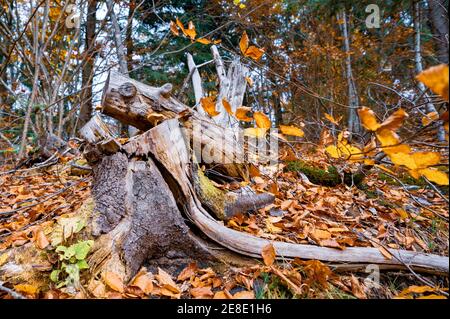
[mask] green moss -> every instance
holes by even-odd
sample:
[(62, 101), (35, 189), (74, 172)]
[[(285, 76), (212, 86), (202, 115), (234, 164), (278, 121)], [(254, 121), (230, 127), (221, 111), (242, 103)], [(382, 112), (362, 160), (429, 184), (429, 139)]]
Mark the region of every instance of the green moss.
[[(397, 176), (396, 177), (404, 184), (408, 185), (427, 186), (427, 184), (425, 180), (421, 177), (418, 179), (416, 179), (411, 176), (407, 173), (402, 173)], [(400, 183), (395, 179), (386, 174), (382, 173), (381, 172), (378, 176), (378, 177), (381, 181), (385, 181), (387, 184), (397, 186), (401, 186), (401, 183)]]
[[(301, 161), (292, 161), (287, 164), (286, 170), (289, 171), (301, 172), (306, 175), (311, 182), (315, 184), (332, 187), (338, 185), (342, 183), (342, 179), (338, 172), (336, 167), (330, 166), (326, 169), (317, 168), (305, 162)], [(358, 174), (344, 173), (344, 183), (347, 185), (360, 185), (364, 178), (364, 174)]]

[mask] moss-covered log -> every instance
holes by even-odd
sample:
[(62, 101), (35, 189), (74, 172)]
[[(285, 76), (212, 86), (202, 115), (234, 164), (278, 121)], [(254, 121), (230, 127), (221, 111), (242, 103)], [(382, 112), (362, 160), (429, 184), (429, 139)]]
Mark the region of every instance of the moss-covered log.
[(355, 173), (351, 173), (345, 172), (341, 175), (336, 167), (330, 166), (326, 169), (318, 168), (306, 162), (298, 160), (300, 161), (295, 161), (289, 162), (286, 167), (286, 171), (301, 172), (307, 177), (309, 181), (315, 184), (320, 185), (332, 187), (341, 184), (351, 185), (359, 187), (363, 181), (365, 176), (364, 173), (359, 172)]

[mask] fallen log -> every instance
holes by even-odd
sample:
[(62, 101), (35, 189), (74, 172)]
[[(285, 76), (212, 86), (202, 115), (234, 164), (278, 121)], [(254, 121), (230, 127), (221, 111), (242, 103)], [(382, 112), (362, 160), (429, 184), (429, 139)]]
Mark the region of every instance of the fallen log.
[[(108, 100), (113, 87), (117, 88), (126, 83), (132, 83), (137, 89), (135, 94), (146, 101), (145, 108), (141, 102), (139, 109), (142, 115), (144, 109), (154, 117), (158, 109), (170, 110), (170, 114), (166, 112), (164, 121), (154, 127), (150, 119), (145, 120), (145, 128), (153, 127), (146, 132), (133, 138), (120, 149), (129, 157), (151, 158), (157, 164), (161, 174), (166, 180), (182, 214), (186, 216), (203, 233), (216, 243), (240, 254), (257, 258), (261, 256), (261, 251), (270, 241), (233, 230), (228, 228), (211, 216), (210, 211), (220, 218), (227, 218), (222, 199), (228, 197), (218, 195), (201, 173), (195, 160), (199, 153), (193, 147), (192, 136), (195, 123), (200, 123), (202, 136), (205, 141), (201, 146), (222, 143), (220, 150), (222, 159), (232, 159), (239, 150), (234, 147), (235, 140), (225, 135), (223, 129), (208, 118), (182, 104), (169, 96), (162, 97), (157, 93), (160, 89), (138, 83), (120, 75), (113, 75), (108, 82), (104, 100)], [(387, 259), (377, 248), (351, 247), (342, 251), (331, 248), (278, 242), (273, 242), (279, 259), (294, 258), (316, 259), (333, 262), (356, 263), (372, 263), (401, 268), (406, 264), (416, 271), (428, 271), (448, 274), (448, 258), (429, 254), (400, 250), (389, 249), (393, 259)], [(133, 114), (136, 102), (131, 102), (122, 96), (120, 105), (115, 102), (115, 113), (107, 110), (113, 106), (109, 101), (104, 108), (104, 113), (109, 114), (119, 120), (136, 118)], [(243, 211), (252, 207), (245, 204)]]

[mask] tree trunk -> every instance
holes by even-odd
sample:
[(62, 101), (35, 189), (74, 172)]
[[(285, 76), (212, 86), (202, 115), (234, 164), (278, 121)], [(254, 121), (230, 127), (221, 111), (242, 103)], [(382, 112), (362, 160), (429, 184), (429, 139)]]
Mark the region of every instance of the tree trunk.
[[(420, 1), (415, 1), (413, 10), (414, 22), (415, 39), (414, 43), (415, 61), (415, 68), (417, 74), (421, 73), (423, 70), (421, 48), (421, 18)], [(427, 89), (422, 82), (418, 81), (418, 87), (420, 91), (423, 95), (426, 102), (425, 111), (427, 114), (433, 112), (437, 112), (435, 107), (431, 101), (428, 94), (425, 93)], [(445, 130), (443, 125), (439, 125), (438, 130), (437, 137), (439, 141), (444, 142), (446, 141), (445, 136)]]
[(437, 59), (442, 63), (449, 64), (449, 43), (448, 34), (449, 26), (447, 13), (447, 9), (448, 3), (446, 5), (444, 0), (428, 0), (429, 10), (429, 15), (431, 22), (433, 33), (433, 38), (436, 44), (437, 52)]
[(357, 107), (359, 106), (359, 98), (357, 93), (356, 86), (353, 75), (352, 70), (351, 54), (350, 41), (350, 37), (348, 29), (348, 21), (346, 11), (347, 10), (343, 9), (341, 14), (342, 24), (342, 32), (344, 40), (344, 49), (346, 56), (345, 62), (346, 68), (345, 76), (347, 81), (348, 91), (348, 99), (349, 103), (348, 116), (348, 130), (352, 133), (359, 134), (361, 131), (361, 127), (357, 111)]
[(82, 90), (80, 94), (80, 112), (79, 116), (78, 127), (83, 127), (91, 118), (93, 109), (92, 104), (93, 69), (96, 55), (95, 42), (96, 18), (97, 0), (89, 0), (87, 7), (86, 25), (85, 42), (85, 53), (84, 51), (85, 58), (82, 73)]

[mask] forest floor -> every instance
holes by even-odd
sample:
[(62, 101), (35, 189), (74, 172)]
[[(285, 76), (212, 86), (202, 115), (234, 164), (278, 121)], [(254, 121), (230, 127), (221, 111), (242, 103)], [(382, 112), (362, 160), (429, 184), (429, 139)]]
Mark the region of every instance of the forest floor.
[[(256, 212), (237, 215), (226, 223), (228, 227), (267, 239), (345, 249), (354, 246), (378, 248), (386, 258), (393, 258), (386, 248), (401, 249), (431, 253), (442, 256), (448, 256), (449, 225), (448, 220), (448, 189), (433, 187), (422, 180), (416, 180), (388, 165), (374, 167), (358, 187), (345, 185), (322, 186), (312, 183), (304, 174), (290, 148), (282, 148), (281, 163), (270, 167), (260, 167), (258, 172), (252, 174), (251, 186), (257, 191), (267, 191), (276, 194), (275, 203)], [(83, 279), (89, 271), (82, 272), (81, 281), (85, 287), (78, 292), (69, 291), (50, 282), (48, 289), (37, 289), (31, 285), (0, 286), (0, 298), (13, 298), (8, 292), (8, 288), (28, 298), (260, 298), (446, 298), (449, 284), (447, 276), (416, 273), (406, 270), (382, 270), (379, 276), (374, 265), (351, 269), (342, 264), (324, 263), (314, 260), (296, 260), (272, 264), (255, 259), (254, 265), (245, 268), (225, 267), (216, 270), (200, 264), (181, 265), (177, 273), (170, 274), (163, 269), (144, 269), (129, 283), (118, 283), (113, 280), (90, 280), (88, 285)], [(91, 174), (82, 175), (71, 165), (76, 159), (60, 158), (57, 164), (38, 169), (24, 168), (13, 170), (11, 164), (0, 167), (0, 226), (0, 267), (6, 259), (5, 255), (8, 248), (21, 246), (29, 242), (44, 250), (50, 249), (47, 230), (59, 217), (76, 211), (90, 195)], [(316, 173), (322, 176), (330, 164), (351, 169), (351, 164), (331, 163), (323, 152), (299, 146), (295, 148), (304, 163), (316, 169)], [(242, 183), (231, 183), (219, 187), (230, 189), (240, 187)], [(43, 268), (43, 273), (50, 274), (51, 266)]]

